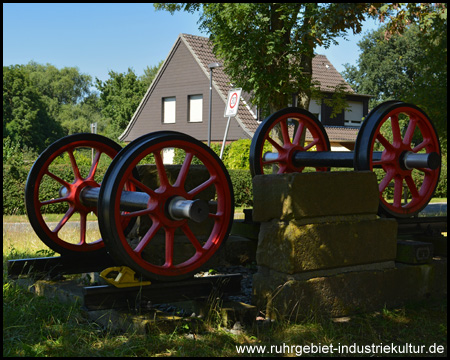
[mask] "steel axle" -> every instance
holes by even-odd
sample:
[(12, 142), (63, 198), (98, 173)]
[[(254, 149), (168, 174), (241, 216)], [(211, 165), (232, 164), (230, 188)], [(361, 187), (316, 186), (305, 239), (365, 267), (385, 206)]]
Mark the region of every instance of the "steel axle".
[[(172, 220), (176, 220), (189, 219), (199, 223), (203, 222), (207, 219), (209, 211), (209, 207), (207, 202), (199, 199), (193, 200), (188, 200), (180, 196), (176, 196), (169, 200), (167, 207), (168, 214)], [(120, 201), (120, 211), (135, 211), (144, 210), (149, 207), (150, 197), (149, 195), (143, 192), (127, 191), (122, 191)], [(80, 192), (80, 200), (83, 205), (90, 207), (97, 207), (98, 200), (100, 191), (100, 187), (95, 187), (85, 186)], [(67, 194), (67, 189), (63, 186), (59, 192), (60, 196), (64, 198)]]
[[(350, 168), (354, 167), (354, 152), (338, 151), (323, 151), (317, 152), (295, 151), (292, 156), (292, 162), (297, 167), (346, 167)], [(422, 168), (427, 168), (433, 170), (437, 169), (440, 165), (440, 157), (436, 152), (426, 153), (427, 154), (409, 152), (405, 152), (398, 160), (401, 167), (405, 169)], [(278, 153), (266, 152), (263, 156), (263, 162), (277, 162), (279, 155)], [(382, 152), (373, 152), (372, 157), (374, 163), (382, 161)], [(381, 167), (379, 164), (373, 167)]]

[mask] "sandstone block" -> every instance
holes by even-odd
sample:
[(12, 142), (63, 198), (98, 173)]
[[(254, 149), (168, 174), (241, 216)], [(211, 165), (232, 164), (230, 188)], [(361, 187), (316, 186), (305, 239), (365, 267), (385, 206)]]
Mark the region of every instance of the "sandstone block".
[(253, 179), (254, 205), (253, 214), (253, 220), (260, 222), (268, 221), (272, 219), (280, 219), (285, 220), (321, 217), (326, 216), (337, 216), (359, 214), (377, 214), (379, 203), (379, 196), (376, 175), (368, 170), (363, 172), (324, 172), (259, 175)]
[(398, 223), (393, 219), (353, 219), (342, 222), (336, 222), (304, 225), (295, 220), (288, 222), (274, 220), (261, 224), (256, 258), (258, 264), (284, 273), (291, 274), (308, 271), (395, 260), (397, 244), (396, 236)]
[(414, 265), (402, 265), (394, 268), (377, 271), (362, 271), (343, 273), (332, 276), (312, 278), (304, 281), (292, 279), (282, 274), (268, 276), (265, 272), (258, 271), (253, 278), (253, 303), (270, 318), (290, 318), (294, 320), (313, 314), (321, 313), (337, 317), (381, 309), (385, 307), (400, 306), (411, 301), (418, 301), (430, 298), (441, 298), (447, 296), (447, 258), (433, 259), (432, 264)]

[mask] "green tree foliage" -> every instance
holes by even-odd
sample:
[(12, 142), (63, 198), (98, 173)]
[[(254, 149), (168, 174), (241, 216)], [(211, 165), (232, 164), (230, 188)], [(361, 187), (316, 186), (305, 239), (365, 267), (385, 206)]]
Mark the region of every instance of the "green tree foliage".
[(110, 70), (109, 74), (110, 78), (104, 82), (96, 78), (96, 87), (100, 92), (100, 97), (99, 102), (102, 114), (105, 118), (110, 119), (110, 127), (107, 134), (113, 138), (117, 138), (125, 129), (144, 95), (147, 89), (146, 82), (140, 80), (130, 67), (126, 73), (118, 73)]
[(144, 75), (139, 78), (130, 69), (127, 73), (121, 74), (111, 71), (109, 80), (104, 83), (96, 79), (100, 94), (92, 88), (92, 77), (79, 72), (78, 68), (72, 67), (66, 67), (59, 69), (50, 64), (43, 65), (32, 61), (25, 65), (15, 65), (3, 68), (3, 139), (9, 137), (11, 141), (18, 144), (20, 148), (28, 147), (40, 152), (57, 139), (66, 135), (83, 132), (90, 132), (90, 124), (97, 123), (97, 132), (110, 137), (116, 141), (118, 136), (125, 128), (146, 90), (153, 80), (163, 61), (156, 66), (148, 66), (144, 71)]
[(70, 134), (90, 131), (90, 124), (94, 122), (102, 122), (100, 111), (98, 107), (98, 97), (91, 90), (92, 80), (91, 76), (85, 74), (81, 74), (77, 68), (73, 67), (66, 67), (59, 69), (50, 64), (43, 65), (34, 62), (30, 62), (24, 67), (28, 72), (33, 83), (41, 95), (42, 99), (47, 105), (50, 115), (63, 127), (65, 134)]
[[(419, 26), (412, 24), (400, 34), (389, 34), (386, 26), (369, 33), (358, 43), (361, 53), (356, 66), (345, 65), (344, 77), (357, 92), (372, 95), (371, 106), (390, 99), (396, 99), (415, 104), (423, 109), (430, 117), (437, 127), (439, 135), (443, 140), (447, 135), (447, 87), (446, 32), (435, 35), (436, 41), (424, 43)], [(445, 37), (445, 47), (441, 40)]]
[(54, 101), (59, 105), (66, 104), (76, 104), (81, 102), (84, 98), (90, 94), (90, 88), (92, 80), (91, 76), (85, 74), (81, 74), (77, 68), (73, 67), (66, 67), (59, 69), (50, 64), (43, 65), (32, 61), (25, 66), (25, 67), (30, 74), (30, 78), (43, 96)]
[(21, 65), (12, 65), (14, 66), (3, 67), (3, 138), (9, 137), (13, 143), (19, 144), (21, 148), (26, 147), (33, 148), (40, 152), (47, 146), (64, 134), (62, 127), (50, 114), (49, 107), (38, 90), (35, 86), (25, 66)]
[(336, 43), (336, 38), (345, 34), (349, 29), (358, 34), (361, 30), (361, 24), (369, 10), (366, 3), (306, 3), (292, 2), (290, 3), (164, 3), (155, 4), (156, 9), (163, 9), (172, 12), (182, 10), (190, 12), (200, 12), (199, 27), (209, 33), (215, 55), (223, 62), (225, 71), (234, 85), (253, 95), (252, 103), (270, 112), (286, 107), (295, 93), (299, 96), (299, 107), (308, 108), (313, 87), (312, 76), (312, 60), (316, 46), (328, 46)]
[(144, 75), (141, 76), (141, 80), (142, 80), (146, 89), (150, 86), (164, 61), (165, 60), (161, 60), (156, 66), (147, 66), (144, 70)]

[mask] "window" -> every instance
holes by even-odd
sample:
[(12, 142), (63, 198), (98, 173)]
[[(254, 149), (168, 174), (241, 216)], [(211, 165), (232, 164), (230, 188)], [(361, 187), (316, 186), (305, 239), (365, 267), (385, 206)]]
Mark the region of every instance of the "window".
[(361, 102), (352, 101), (348, 101), (348, 105), (350, 106), (350, 109), (346, 109), (345, 112), (345, 125), (347, 126), (351, 126), (360, 127), (362, 122), (363, 114), (363, 103)]
[(309, 106), (309, 110), (312, 114), (316, 116), (319, 121), (321, 121), (321, 101), (311, 99)]
[(163, 98), (163, 122), (164, 124), (168, 124), (175, 123), (176, 119), (176, 97), (167, 97)]
[(202, 122), (203, 118), (203, 95), (189, 95), (188, 98), (188, 122)]

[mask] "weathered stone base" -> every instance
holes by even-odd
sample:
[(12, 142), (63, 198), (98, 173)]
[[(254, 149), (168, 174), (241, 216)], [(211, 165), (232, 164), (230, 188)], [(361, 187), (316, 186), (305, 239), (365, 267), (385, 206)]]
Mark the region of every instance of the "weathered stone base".
[(408, 302), (421, 300), (433, 297), (443, 297), (447, 295), (447, 258), (434, 258), (431, 264), (413, 265), (396, 264), (396, 267), (383, 269), (383, 263), (378, 270), (368, 268), (346, 272), (345, 268), (339, 269), (340, 273), (332, 274), (328, 276), (318, 276), (307, 279), (303, 278), (307, 273), (291, 275), (281, 273), (263, 267), (253, 276), (253, 302), (260, 310), (265, 311), (267, 317), (275, 319), (286, 318), (294, 320), (313, 314), (321, 313), (336, 317), (376, 310), (386, 307), (399, 306)]
[(265, 266), (275, 270), (289, 274), (321, 269), (333, 268), (395, 260), (396, 254), (396, 238), (397, 224), (394, 219), (375, 219), (370, 216), (342, 216), (338, 222), (326, 222), (311, 224), (305, 224), (298, 220), (292, 220), (288, 222), (277, 220), (261, 223), (257, 253), (257, 264)]
[(253, 190), (254, 198), (253, 221), (264, 222), (273, 219), (279, 219), (287, 221), (294, 219), (298, 220), (307, 218), (310, 223), (315, 223), (315, 218), (327, 216), (339, 216), (359, 214), (376, 214), (379, 205), (378, 194), (378, 188), (376, 176), (373, 172), (321, 172), (263, 175), (253, 177)]

